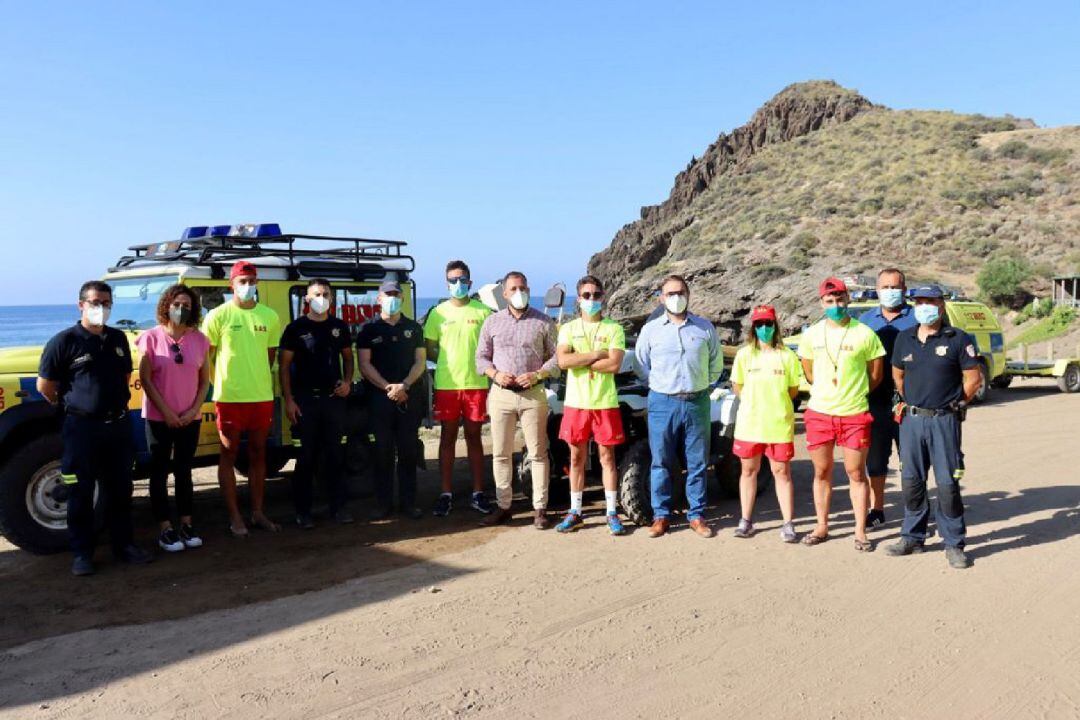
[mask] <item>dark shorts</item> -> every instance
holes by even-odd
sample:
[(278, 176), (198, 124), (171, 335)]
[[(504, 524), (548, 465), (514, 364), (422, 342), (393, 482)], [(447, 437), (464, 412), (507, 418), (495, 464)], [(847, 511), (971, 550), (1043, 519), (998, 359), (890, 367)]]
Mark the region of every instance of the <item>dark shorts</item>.
[(616, 408), (591, 410), (565, 407), (559, 430), (559, 438), (572, 445), (578, 445), (586, 442), (591, 438), (595, 439), (596, 443), (605, 446), (613, 446), (626, 442), (620, 409)]
[(889, 462), (894, 445), (899, 450), (899, 425), (894, 421), (891, 408), (878, 408), (871, 405), (871, 414), (873, 418), (870, 445), (866, 463), (868, 477), (882, 477), (887, 475)]
[(223, 433), (268, 431), (272, 427), (274, 404), (273, 400), (265, 402), (221, 402), (215, 403), (217, 418), (217, 428)]

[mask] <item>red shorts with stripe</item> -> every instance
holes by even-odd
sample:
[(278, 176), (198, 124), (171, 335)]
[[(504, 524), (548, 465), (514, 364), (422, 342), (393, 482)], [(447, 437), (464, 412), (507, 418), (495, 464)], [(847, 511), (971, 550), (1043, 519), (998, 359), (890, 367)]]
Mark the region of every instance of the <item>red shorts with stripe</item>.
[(250, 431), (267, 431), (272, 427), (273, 419), (274, 401), (264, 402), (215, 402), (216, 414), (216, 422), (219, 432), (228, 433)]
[(837, 416), (820, 413), (807, 408), (804, 413), (804, 421), (807, 444), (810, 450), (829, 443), (834, 443), (842, 447), (855, 450), (869, 449), (873, 416), (868, 412), (847, 416)]
[(582, 444), (593, 438), (599, 445), (612, 446), (624, 443), (625, 438), (620, 409), (614, 408), (592, 410), (564, 407), (564, 412), (559, 431), (559, 438), (572, 445)]
[(482, 423), (488, 420), (487, 407), (488, 389), (466, 389), (462, 390), (434, 390), (433, 413), (434, 419), (440, 422), (454, 422), (464, 417), (467, 421)]
[(780, 443), (761, 443), (737, 440), (733, 442), (732, 452), (736, 457), (750, 459), (763, 454), (768, 458), (777, 462), (788, 462), (794, 457), (794, 442)]

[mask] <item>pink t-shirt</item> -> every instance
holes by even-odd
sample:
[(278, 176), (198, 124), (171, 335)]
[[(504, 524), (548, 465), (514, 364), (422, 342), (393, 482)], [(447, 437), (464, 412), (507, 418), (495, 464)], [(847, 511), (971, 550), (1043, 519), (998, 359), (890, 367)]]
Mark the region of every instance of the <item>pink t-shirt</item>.
[[(200, 369), (206, 361), (210, 345), (208, 338), (198, 330), (192, 330), (182, 336), (178, 344), (184, 362), (176, 363), (176, 354), (172, 349), (174, 342), (162, 326), (158, 325), (144, 332), (137, 338), (136, 345), (143, 356), (148, 357), (151, 363), (151, 380), (169, 408), (180, 414), (192, 407), (198, 390)], [(144, 391), (143, 400), (143, 417), (149, 420), (164, 421), (164, 418)]]

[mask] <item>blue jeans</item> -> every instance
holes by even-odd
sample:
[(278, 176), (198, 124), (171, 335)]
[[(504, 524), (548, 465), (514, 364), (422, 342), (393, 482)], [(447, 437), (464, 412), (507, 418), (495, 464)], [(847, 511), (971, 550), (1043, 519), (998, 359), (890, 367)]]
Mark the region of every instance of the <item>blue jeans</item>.
[(710, 406), (707, 392), (694, 399), (689, 400), (650, 391), (648, 398), (648, 428), (650, 449), (652, 458), (650, 475), (651, 495), (654, 518), (666, 518), (671, 514), (672, 478), (680, 473), (681, 450), (685, 449), (687, 475), (686, 495), (689, 506), (687, 516), (689, 520), (701, 518), (707, 503), (706, 476), (710, 437)]

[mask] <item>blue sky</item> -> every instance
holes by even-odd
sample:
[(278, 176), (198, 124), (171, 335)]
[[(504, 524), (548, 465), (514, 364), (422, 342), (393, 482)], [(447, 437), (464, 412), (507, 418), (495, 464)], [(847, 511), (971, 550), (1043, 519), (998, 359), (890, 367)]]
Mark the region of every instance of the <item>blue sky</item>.
[(420, 295), (440, 294), (444, 261), (457, 255), (471, 262), (476, 279), (487, 280), (513, 266), (529, 273), (534, 287), (577, 279), (587, 260), (645, 205), (663, 201), (677, 172), (718, 135), (745, 122), (755, 109), (790, 82), (829, 77), (884, 105), (1030, 116), (1043, 126), (1080, 123), (1080, 3), (890, 3), (526, 3), (126, 2), (0, 2), (0, 234), (5, 282), (0, 285), (0, 304), (67, 302), (82, 279), (100, 274), (129, 244), (174, 238), (187, 225), (276, 220), (288, 231), (404, 239), (417, 258)]

